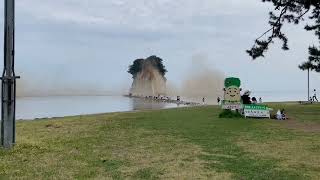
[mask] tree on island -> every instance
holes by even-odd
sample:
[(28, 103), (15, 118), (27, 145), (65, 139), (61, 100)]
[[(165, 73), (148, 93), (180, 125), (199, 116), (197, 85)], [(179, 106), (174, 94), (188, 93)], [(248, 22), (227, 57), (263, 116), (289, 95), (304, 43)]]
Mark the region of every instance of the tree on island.
[(130, 95), (137, 96), (154, 96), (165, 95), (166, 93), (166, 80), (165, 75), (167, 71), (164, 65), (163, 64), (163, 60), (160, 58), (156, 56), (151, 56), (145, 59), (140, 58), (135, 60), (132, 65), (129, 66), (128, 73), (132, 74), (133, 80), (130, 91)]
[(129, 66), (129, 68), (127, 72), (130, 73), (133, 77), (134, 79), (138, 73), (142, 70), (142, 61), (144, 61), (144, 59), (137, 59), (135, 60), (134, 60), (133, 64)]
[(141, 59), (136, 59), (133, 63), (133, 64), (129, 66), (129, 68), (127, 72), (131, 74), (133, 76), (133, 80), (137, 75), (138, 73), (142, 71), (142, 68), (143, 64), (148, 63), (150, 63), (154, 68), (158, 70), (160, 74), (164, 77), (167, 71), (164, 65), (163, 64), (163, 60), (161, 58), (154, 55), (145, 59), (139, 58)]
[[(320, 0), (261, 0), (265, 3), (267, 2), (272, 3), (275, 9), (269, 13), (269, 20), (270, 28), (259, 37), (255, 41), (253, 47), (246, 52), (254, 59), (260, 57), (264, 57), (264, 53), (267, 51), (269, 46), (273, 43), (276, 38), (282, 41), (282, 50), (289, 50), (288, 43), (288, 39), (283, 31), (282, 32), (284, 24), (299, 24), (300, 22), (305, 20), (305, 15), (311, 24), (306, 25), (304, 29), (315, 33), (316, 37), (320, 40)], [(316, 72), (320, 72), (320, 48), (315, 46), (309, 46), (309, 57), (308, 61), (300, 65), (300, 69), (304, 70), (308, 69), (311, 70), (315, 70)]]

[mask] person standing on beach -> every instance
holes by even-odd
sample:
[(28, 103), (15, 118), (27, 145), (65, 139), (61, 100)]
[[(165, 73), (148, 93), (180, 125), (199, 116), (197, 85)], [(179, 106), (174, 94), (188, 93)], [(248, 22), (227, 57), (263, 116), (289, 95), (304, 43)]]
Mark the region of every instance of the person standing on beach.
[(318, 102), (317, 96), (316, 93), (316, 89), (314, 89), (314, 97), (313, 95), (312, 99), (315, 103), (316, 100)]
[(256, 97), (252, 97), (252, 104), (257, 104), (257, 100)]

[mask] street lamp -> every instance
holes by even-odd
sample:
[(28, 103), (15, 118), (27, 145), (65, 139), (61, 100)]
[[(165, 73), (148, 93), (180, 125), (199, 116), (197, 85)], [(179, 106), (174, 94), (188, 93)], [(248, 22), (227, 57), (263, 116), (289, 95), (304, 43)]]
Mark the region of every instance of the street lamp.
[(308, 88), (308, 92), (307, 95), (308, 93), (307, 101), (310, 101), (309, 97), (310, 99), (310, 70), (312, 70), (313, 64), (312, 65), (311, 61), (306, 61), (308, 62), (305, 62), (299, 66), (300, 69), (304, 71), (305, 70), (307, 70), (307, 74), (308, 72), (307, 77), (308, 78), (307, 81), (308, 85), (307, 90)]
[(14, 52), (15, 42), (14, 36), (15, 32), (15, 0), (4, 0), (4, 66), (2, 75), (1, 80), (2, 80), (1, 103), (2, 101), (1, 108), (1, 146), (4, 148), (11, 148), (15, 143), (15, 120), (16, 98), (16, 79), (20, 77), (15, 76), (14, 67), (14, 58), (15, 50)]

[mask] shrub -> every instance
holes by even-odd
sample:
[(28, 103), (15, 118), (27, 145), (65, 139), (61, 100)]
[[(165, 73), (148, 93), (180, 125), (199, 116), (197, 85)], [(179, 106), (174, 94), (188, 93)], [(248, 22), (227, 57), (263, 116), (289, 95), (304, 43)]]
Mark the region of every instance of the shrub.
[(219, 118), (243, 118), (243, 117), (239, 112), (230, 110), (224, 110), (219, 114)]

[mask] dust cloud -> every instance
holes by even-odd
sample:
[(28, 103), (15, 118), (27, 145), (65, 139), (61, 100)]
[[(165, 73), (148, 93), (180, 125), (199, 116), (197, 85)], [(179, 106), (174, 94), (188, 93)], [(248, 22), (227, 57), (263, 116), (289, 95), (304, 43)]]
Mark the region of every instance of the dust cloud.
[(128, 85), (129, 81), (125, 81), (120, 85), (116, 87), (109, 84), (96, 81), (84, 81), (80, 79), (76, 80), (72, 79), (61, 79), (61, 75), (56, 74), (57, 78), (54, 77), (56, 73), (36, 77), (21, 73), (22, 78), (17, 80), (17, 96), (21, 97), (56, 96), (78, 96), (115, 95), (121, 95), (128, 94), (128, 90), (132, 95), (147, 96), (152, 96), (163, 95), (172, 97), (181, 96), (184, 100), (188, 100), (196, 102), (200, 102), (204, 96), (207, 102), (215, 102), (217, 97), (222, 97), (223, 93), (223, 83), (225, 77), (223, 73), (215, 69), (209, 62), (207, 57), (203, 55), (195, 55), (192, 59), (189, 70), (180, 75), (181, 79), (178, 83), (166, 78), (157, 68), (152, 62), (148, 61), (144, 62), (139, 73), (137, 73), (129, 89)]
[(204, 97), (208, 103), (215, 104), (217, 97), (221, 98), (223, 94), (222, 90), (224, 86), (223, 86), (225, 75), (221, 72), (217, 70), (209, 64), (208, 59), (205, 55), (200, 54), (193, 56), (192, 61), (190, 68), (184, 77), (181, 84), (178, 87), (171, 82), (169, 83), (168, 88), (168, 94), (173, 95), (179, 95), (188, 99), (196, 101), (201, 101)]
[(22, 74), (20, 79), (17, 80), (17, 97), (35, 97), (58, 96), (116, 96), (121, 96), (127, 92), (127, 84), (125, 83), (115, 86), (111, 88), (111, 85), (99, 82), (93, 80), (92, 82), (86, 81), (80, 80), (82, 79), (77, 80), (63, 79), (60, 80), (56, 79), (54, 73), (47, 76), (42, 77), (38, 77), (32, 76), (28, 74)]
[(166, 79), (160, 72), (152, 63), (150, 60), (146, 59), (147, 60), (143, 60), (141, 64), (142, 64), (141, 71), (137, 73), (134, 78), (130, 91), (131, 94), (135, 96), (151, 96), (166, 95)]

